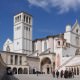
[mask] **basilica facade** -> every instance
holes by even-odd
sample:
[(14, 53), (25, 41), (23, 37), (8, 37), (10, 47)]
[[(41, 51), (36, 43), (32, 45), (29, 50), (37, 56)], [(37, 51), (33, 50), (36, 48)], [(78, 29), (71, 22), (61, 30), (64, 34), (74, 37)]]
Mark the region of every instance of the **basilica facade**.
[(80, 26), (77, 20), (73, 26), (69, 25), (66, 25), (66, 27), (64, 33), (62, 33), (55, 35), (46, 36), (46, 37), (33, 40), (32, 39), (32, 25), (33, 19), (32, 15), (29, 14), (25, 12), (20, 12), (14, 16), (14, 29), (13, 41), (12, 41), (8, 38), (5, 42), (3, 46), (3, 50), (1, 51), (0, 51), (3, 62), (4, 62), (9, 69), (10, 67), (12, 71), (16, 74), (26, 74), (33, 73), (37, 71), (38, 71), (42, 72), (46, 74), (50, 74), (53, 70), (63, 70), (67, 69), (72, 70), (75, 72), (75, 75), (80, 73), (79, 68), (80, 70)]

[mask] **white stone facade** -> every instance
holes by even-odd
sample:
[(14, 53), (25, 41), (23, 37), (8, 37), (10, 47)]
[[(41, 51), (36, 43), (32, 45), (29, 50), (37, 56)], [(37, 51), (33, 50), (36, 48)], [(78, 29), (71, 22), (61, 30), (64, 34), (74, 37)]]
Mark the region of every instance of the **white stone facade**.
[[(12, 42), (9, 38), (4, 44), (3, 47), (3, 51), (8, 51), (3, 54), (3, 57), (2, 55), (4, 61), (7, 65), (8, 66), (12, 68), (17, 67), (17, 71), (19, 67), (23, 68), (27, 68), (28, 70), (28, 74), (29, 72), (31, 73), (34, 68), (37, 72), (37, 70), (40, 71), (47, 73), (51, 73), (52, 70), (63, 69), (65, 69), (67, 64), (67, 62), (71, 61), (73, 57), (80, 54), (79, 52), (80, 46), (80, 26), (77, 20), (76, 21), (74, 25), (73, 26), (69, 25), (67, 25), (64, 33), (61, 33), (57, 35), (48, 36), (43, 38), (34, 40), (32, 42), (32, 17), (31, 15), (24, 12), (22, 12), (14, 16), (14, 31), (13, 40)], [(21, 54), (22, 58), (22, 65), (19, 65), (19, 60), (20, 62), (19, 58), (17, 59), (18, 63), (18, 65), (16, 65), (14, 64), (15, 60), (13, 57), (13, 64), (10, 64), (10, 57), (12, 57), (9, 55), (13, 55), (15, 57), (16, 54), (18, 58)], [(6, 60), (6, 56), (5, 56), (6, 53), (9, 58), (7, 58), (9, 60)], [(9, 52), (11, 53), (8, 53)]]

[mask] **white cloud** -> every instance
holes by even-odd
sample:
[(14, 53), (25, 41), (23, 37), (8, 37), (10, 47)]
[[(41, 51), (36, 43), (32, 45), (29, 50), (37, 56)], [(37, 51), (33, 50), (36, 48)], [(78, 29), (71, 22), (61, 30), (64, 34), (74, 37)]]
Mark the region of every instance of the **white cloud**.
[(59, 13), (62, 13), (70, 11), (71, 9), (75, 11), (75, 10), (79, 9), (80, 5), (80, 0), (28, 0), (28, 2), (32, 5), (33, 5), (46, 9), (51, 9), (49, 8), (57, 7), (59, 9)]

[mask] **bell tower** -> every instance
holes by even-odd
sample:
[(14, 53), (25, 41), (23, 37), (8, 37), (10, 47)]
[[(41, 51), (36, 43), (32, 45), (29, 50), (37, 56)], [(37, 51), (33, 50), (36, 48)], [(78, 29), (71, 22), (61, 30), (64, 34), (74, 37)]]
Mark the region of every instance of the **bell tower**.
[(30, 14), (23, 12), (20, 13), (14, 16), (14, 52), (23, 53), (28, 55), (32, 53), (32, 16)]

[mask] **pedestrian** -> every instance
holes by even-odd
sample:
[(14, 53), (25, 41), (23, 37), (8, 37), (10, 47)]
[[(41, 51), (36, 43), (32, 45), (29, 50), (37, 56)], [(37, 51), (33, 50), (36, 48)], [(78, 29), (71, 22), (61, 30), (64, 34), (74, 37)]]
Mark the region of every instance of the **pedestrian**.
[(74, 79), (74, 72), (72, 70), (72, 76)]
[(72, 76), (72, 72), (70, 70), (69, 72), (68, 75), (69, 73), (69, 78), (73, 77)]
[(54, 69), (52, 73), (53, 77), (55, 77), (55, 73)]
[(60, 75), (61, 78), (63, 78), (63, 74), (64, 76), (63, 71), (64, 70), (61, 70)]
[(56, 73), (57, 79), (59, 76), (59, 71), (57, 69)]
[(66, 69), (64, 73), (64, 78), (68, 78), (69, 74), (68, 76), (68, 71)]

